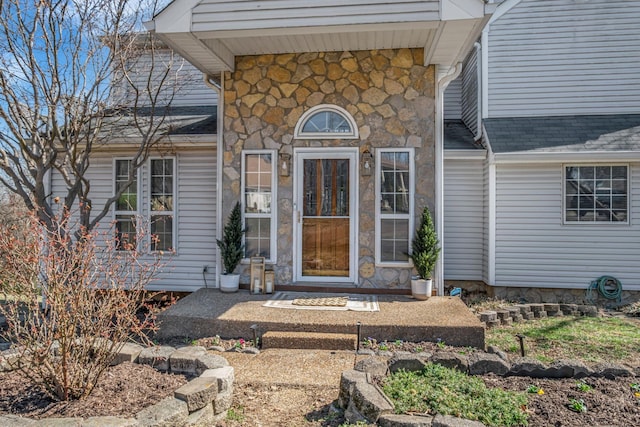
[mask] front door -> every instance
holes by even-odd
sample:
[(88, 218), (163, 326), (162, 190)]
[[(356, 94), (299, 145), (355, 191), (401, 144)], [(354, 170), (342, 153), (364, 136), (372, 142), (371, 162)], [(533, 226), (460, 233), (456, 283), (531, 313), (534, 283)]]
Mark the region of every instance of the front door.
[(357, 150), (324, 149), (320, 150), (305, 150), (295, 152), (296, 203), (295, 208), (296, 234), (296, 281), (339, 282), (355, 283), (355, 263), (356, 235), (355, 231), (357, 178), (356, 169)]

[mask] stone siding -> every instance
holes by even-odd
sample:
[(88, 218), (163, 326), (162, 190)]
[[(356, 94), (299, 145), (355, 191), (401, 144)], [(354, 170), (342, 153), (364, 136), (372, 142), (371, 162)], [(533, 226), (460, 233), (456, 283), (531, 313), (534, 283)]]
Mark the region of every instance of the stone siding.
[[(358, 147), (360, 153), (382, 147), (413, 147), (415, 151), (416, 192), (414, 205), (416, 220), (425, 205), (434, 206), (435, 86), (434, 68), (423, 66), (423, 49), (388, 50), (244, 56), (236, 59), (236, 71), (224, 75), (223, 192), (223, 219), (227, 216), (235, 201), (240, 199), (241, 157), (244, 149), (273, 149), (281, 153), (293, 154), (294, 147)], [(358, 282), (360, 287), (391, 288), (409, 288), (411, 268), (381, 268), (375, 266), (375, 227), (374, 206), (375, 176), (359, 176)], [(332, 104), (346, 109), (354, 118), (359, 130), (360, 139), (294, 140), (294, 127), (304, 112), (319, 104)], [(276, 284), (291, 284), (293, 280), (293, 193), (294, 177), (292, 173), (289, 177), (278, 176), (277, 201), (278, 214), (277, 225), (278, 236), (276, 272)], [(248, 269), (244, 266), (243, 282), (247, 281)]]

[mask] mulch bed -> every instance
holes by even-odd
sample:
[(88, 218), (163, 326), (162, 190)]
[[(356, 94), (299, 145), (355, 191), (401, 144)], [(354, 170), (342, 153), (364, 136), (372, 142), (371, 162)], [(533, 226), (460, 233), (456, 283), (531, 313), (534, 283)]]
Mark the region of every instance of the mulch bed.
[(166, 397), (173, 395), (174, 390), (187, 383), (185, 376), (161, 373), (149, 366), (130, 363), (124, 363), (111, 367), (105, 372), (89, 397), (84, 399), (66, 402), (58, 402), (53, 400), (17, 371), (0, 373), (0, 414), (10, 414), (33, 418), (66, 417), (78, 417), (111, 416), (134, 417), (137, 412), (160, 401)]
[[(483, 377), (486, 386), (497, 387), (507, 390), (523, 392), (531, 385), (535, 385), (543, 390), (544, 394), (529, 394), (529, 403), (527, 409), (529, 416), (529, 426), (579, 427), (588, 426), (640, 426), (640, 398), (636, 398), (629, 384), (640, 381), (638, 378), (619, 378), (615, 380), (610, 380), (602, 378), (587, 378), (580, 380), (594, 388), (585, 392), (579, 391), (576, 386), (578, 380), (572, 379), (536, 379), (525, 377), (499, 377), (491, 375)], [(583, 400), (586, 406), (586, 412), (579, 413), (570, 409), (570, 399)]]

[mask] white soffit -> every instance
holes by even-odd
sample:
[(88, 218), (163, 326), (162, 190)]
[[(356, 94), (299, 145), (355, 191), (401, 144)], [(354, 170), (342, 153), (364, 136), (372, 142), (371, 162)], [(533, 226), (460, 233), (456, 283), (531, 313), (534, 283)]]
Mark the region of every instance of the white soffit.
[(433, 36), (435, 25), (426, 25), (421, 29), (399, 30), (382, 29), (371, 31), (345, 31), (345, 28), (337, 28), (333, 31), (318, 33), (307, 31), (298, 34), (268, 35), (248, 34), (243, 37), (222, 37), (215, 39), (204, 39), (208, 46), (211, 40), (217, 40), (237, 55), (252, 55), (274, 53), (295, 53), (320, 51), (344, 51), (424, 47)]
[[(346, 16), (334, 16), (332, 20), (336, 25), (325, 25), (330, 16), (319, 16), (306, 26), (297, 21), (288, 22), (271, 19), (268, 11), (262, 11), (269, 26), (260, 21), (263, 27), (251, 26), (245, 21), (236, 22), (237, 27), (224, 27), (214, 19), (223, 3), (219, 0), (175, 0), (146, 26), (204, 73), (214, 74), (234, 70), (234, 56), (279, 53), (296, 53), (320, 51), (344, 51), (405, 48), (425, 48), (425, 65), (434, 64), (450, 66), (462, 60), (478, 36), (485, 21), (484, 2), (480, 0), (441, 0), (439, 12), (435, 1), (418, 2), (409, 0), (401, 22), (390, 21), (400, 19), (399, 15), (381, 13), (390, 5), (384, 0), (374, 0), (369, 7), (363, 9), (368, 13), (349, 16), (344, 12), (355, 8), (351, 5), (346, 8), (336, 7), (336, 11), (341, 11)], [(212, 20), (209, 24), (195, 11), (202, 9), (206, 3)], [(238, 0), (230, 1), (236, 8), (243, 5), (257, 7)], [(321, 11), (328, 7), (326, 2), (319, 2), (313, 7)], [(364, 8), (364, 2), (360, 0), (348, 0), (345, 5), (357, 4)], [(421, 13), (408, 13), (415, 8)], [(269, 27), (279, 22), (280, 27)], [(332, 0), (332, 5), (342, 3)], [(196, 23), (198, 17), (204, 21)], [(297, 9), (305, 9), (298, 4)]]
[(425, 64), (438, 64), (446, 66), (450, 66), (462, 61), (475, 41), (477, 40), (486, 21), (486, 18), (471, 19), (447, 21), (442, 22), (436, 34), (435, 40), (429, 45), (425, 45)]

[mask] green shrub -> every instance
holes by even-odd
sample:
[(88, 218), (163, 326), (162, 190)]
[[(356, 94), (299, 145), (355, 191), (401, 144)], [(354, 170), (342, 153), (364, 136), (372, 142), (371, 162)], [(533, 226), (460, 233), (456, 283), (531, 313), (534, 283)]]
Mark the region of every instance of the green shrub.
[(527, 403), (526, 394), (487, 388), (481, 379), (435, 364), (428, 364), (422, 372), (413, 372), (399, 371), (386, 378), (383, 385), (383, 389), (386, 394), (394, 403), (397, 413), (413, 412), (449, 415), (482, 422), (488, 426), (508, 426), (527, 425), (527, 415), (523, 409)]

